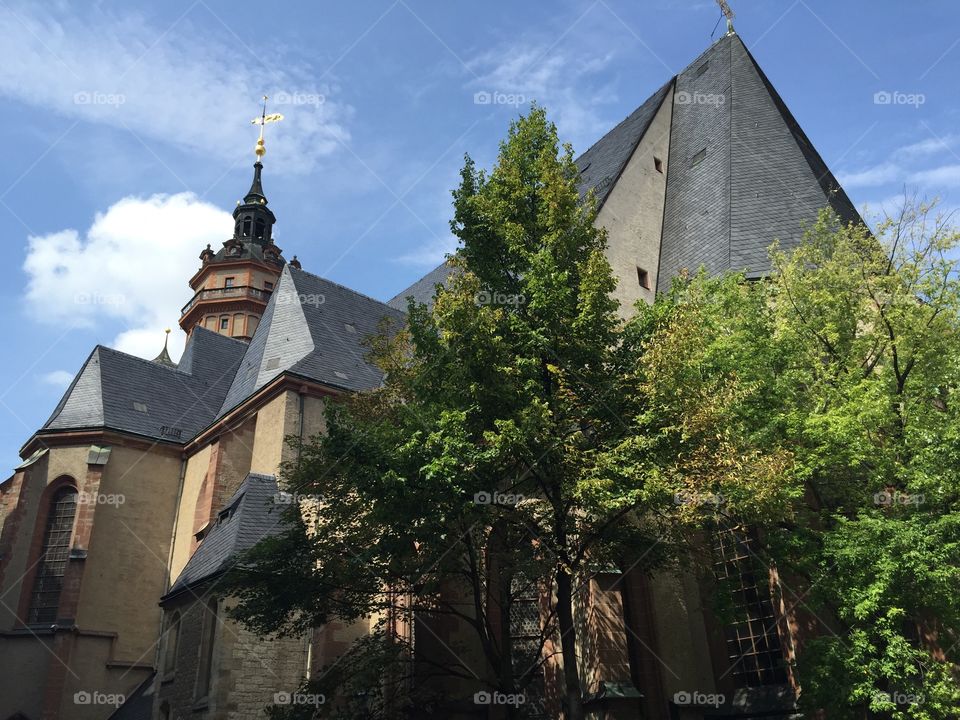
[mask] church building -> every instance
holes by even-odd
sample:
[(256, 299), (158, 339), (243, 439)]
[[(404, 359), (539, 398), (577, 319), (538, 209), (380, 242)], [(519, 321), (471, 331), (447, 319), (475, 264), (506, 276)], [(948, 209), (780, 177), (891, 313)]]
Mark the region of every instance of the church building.
[[(236, 555), (276, 530), (285, 497), (278, 469), (294, 452), (285, 440), (324, 432), (324, 404), (332, 397), (377, 387), (382, 375), (365, 360), (364, 338), (387, 326), (402, 327), (409, 297), (428, 304), (449, 273), (446, 262), (385, 303), (303, 270), (295, 255), (288, 260), (274, 241), (275, 218), (264, 191), (262, 130), (251, 187), (233, 211), (234, 233), (219, 248), (202, 247), (179, 324), (188, 337), (183, 355), (175, 364), (165, 350), (152, 362), (99, 345), (92, 350), (47, 421), (22, 445), (21, 462), (0, 485), (0, 720), (141, 720), (154, 719), (237, 720), (264, 716), (263, 709), (344, 652), (370, 627), (331, 623), (302, 638), (260, 639), (226, 616), (232, 600), (218, 593), (218, 582)], [(578, 158), (583, 193), (594, 190), (609, 239), (608, 257), (618, 282), (615, 295), (625, 315), (638, 300), (652, 301), (683, 269), (744, 270), (751, 279), (770, 272), (767, 249), (774, 240), (794, 247), (822, 208), (829, 206), (845, 221), (859, 221), (858, 213), (739, 36), (731, 29)], [(770, 568), (757, 567), (737, 537), (717, 542), (715, 568), (739, 584), (733, 625), (714, 617), (702, 583), (688, 575), (596, 575), (583, 593), (581, 658), (591, 718), (794, 718), (799, 682), (792, 669), (806, 626)], [(466, 698), (434, 717), (492, 719), (493, 708)], [(539, 717), (559, 717), (549, 674)]]

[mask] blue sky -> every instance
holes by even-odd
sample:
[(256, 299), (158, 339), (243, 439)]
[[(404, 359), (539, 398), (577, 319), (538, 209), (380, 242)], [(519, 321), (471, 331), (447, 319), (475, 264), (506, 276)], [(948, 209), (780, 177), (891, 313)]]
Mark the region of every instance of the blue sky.
[[(707, 47), (719, 13), (711, 0), (585, 0), (454, 2), (407, 0), (281, 3), (198, 0), (26, 4), (11, 0), (0, 4), (0, 90), (4, 115), (0, 210), (9, 280), (3, 285), (3, 379), (0, 383), (0, 453), (13, 467), (19, 446), (47, 419), (71, 377), (97, 342), (150, 357), (160, 350), (164, 327), (174, 327), (204, 244), (218, 246), (232, 232), (228, 213), (249, 185), (259, 96), (269, 94), (285, 122), (269, 128), (263, 185), (278, 219), (275, 235), (286, 256), (299, 255), (304, 268), (376, 297), (389, 298), (438, 262), (454, 246), (449, 232), (450, 198), (464, 152), (488, 166), (519, 101), (545, 104), (563, 136), (580, 153)], [(887, 204), (906, 187), (960, 206), (960, 27), (954, 2), (732, 0), (738, 32), (859, 208)], [(477, 104), (475, 95), (486, 91), (503, 102)], [(183, 344), (175, 329), (175, 355)]]

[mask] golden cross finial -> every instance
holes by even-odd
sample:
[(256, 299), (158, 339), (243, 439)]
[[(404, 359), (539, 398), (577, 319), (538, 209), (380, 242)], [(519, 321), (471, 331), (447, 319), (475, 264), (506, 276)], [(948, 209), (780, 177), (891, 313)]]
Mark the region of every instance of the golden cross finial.
[(269, 97), (264, 94), (263, 99), (262, 113), (260, 117), (254, 118), (251, 123), (260, 126), (259, 137), (255, 149), (258, 163), (265, 153), (264, 138), (264, 126), (268, 123), (277, 122), (283, 119), (283, 115), (279, 113), (266, 114), (266, 103)]

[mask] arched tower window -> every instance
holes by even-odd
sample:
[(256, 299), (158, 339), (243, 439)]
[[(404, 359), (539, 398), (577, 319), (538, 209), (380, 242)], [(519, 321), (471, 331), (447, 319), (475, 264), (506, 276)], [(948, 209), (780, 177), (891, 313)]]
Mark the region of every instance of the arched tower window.
[(28, 623), (33, 624), (53, 623), (57, 619), (63, 582), (69, 554), (71, 537), (75, 518), (78, 494), (75, 488), (67, 486), (60, 489), (53, 495), (48, 512), (41, 553), (34, 582), (28, 615)]
[(243, 221), (243, 237), (249, 237), (251, 233), (251, 220), (250, 216), (246, 216)]
[(256, 232), (255, 233), (255, 239), (263, 239), (265, 231), (265, 222), (261, 219), (257, 219), (255, 223)]

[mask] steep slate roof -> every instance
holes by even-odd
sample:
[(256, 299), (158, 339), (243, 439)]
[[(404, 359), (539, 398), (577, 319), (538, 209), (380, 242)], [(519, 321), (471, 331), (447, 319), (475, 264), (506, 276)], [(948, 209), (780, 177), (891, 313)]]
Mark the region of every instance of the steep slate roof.
[(418, 304), (431, 304), (437, 285), (445, 285), (452, 269), (446, 260), (409, 287), (402, 291), (387, 302), (388, 305), (395, 309), (406, 312), (408, 305), (407, 298), (412, 296)]
[(382, 380), (380, 372), (365, 361), (368, 350), (363, 344), (365, 338), (377, 333), (384, 319), (396, 330), (402, 325), (405, 315), (401, 311), (333, 282), (287, 265), (283, 271), (221, 408), (222, 415), (243, 401), (278, 375), (285, 371), (334, 387), (357, 391), (376, 387)]
[[(829, 204), (844, 221), (859, 222), (861, 217), (739, 37), (733, 33), (720, 39), (575, 160), (581, 172), (581, 195), (593, 188), (601, 208), (663, 102), (673, 103), (657, 290), (664, 291), (679, 271), (704, 267), (711, 273), (746, 270), (752, 278), (769, 272), (768, 248), (777, 238), (786, 250), (800, 243), (804, 224), (812, 224), (820, 210)], [(434, 286), (446, 278), (446, 265), (440, 265), (389, 302), (398, 308), (397, 300), (412, 294), (419, 302), (430, 302)], [(694, 160), (701, 150), (707, 151), (700, 162)]]
[[(658, 290), (668, 289), (671, 278), (685, 268), (695, 270), (702, 265), (712, 274), (728, 270), (746, 270), (754, 276), (769, 272), (768, 246), (777, 238), (788, 249), (801, 241), (803, 224), (811, 224), (828, 201), (844, 220), (859, 221), (858, 213), (737, 35), (728, 35), (720, 39), (676, 77), (663, 224)], [(695, 163), (695, 156), (705, 149), (704, 159)], [(718, 102), (696, 101), (712, 95)]]
[(276, 501), (280, 493), (274, 476), (249, 473), (235, 493), (219, 512), (216, 520), (170, 589), (161, 599), (161, 603), (229, 569), (236, 555), (251, 548), (261, 540), (283, 530), (282, 511), (286, 506)]
[(155, 686), (154, 681), (157, 673), (151, 673), (130, 695), (126, 697), (123, 704), (113, 713), (109, 716), (108, 720), (151, 720)]
[(199, 327), (190, 336), (180, 363), (176, 368), (150, 361), (97, 345), (40, 432), (97, 428), (106, 428), (133, 433), (154, 439), (185, 442), (215, 419), (247, 344)]

